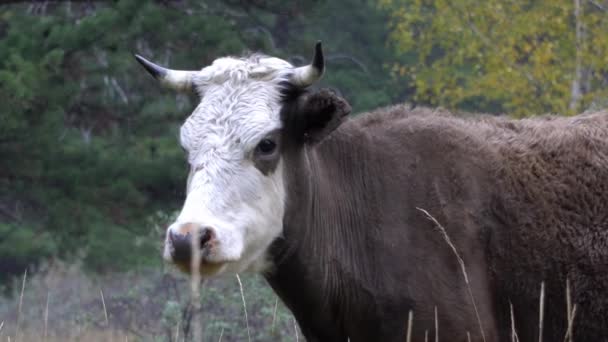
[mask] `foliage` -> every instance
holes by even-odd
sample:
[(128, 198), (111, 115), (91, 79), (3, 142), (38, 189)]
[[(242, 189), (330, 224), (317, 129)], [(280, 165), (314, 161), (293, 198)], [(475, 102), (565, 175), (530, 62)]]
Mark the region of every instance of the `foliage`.
[[(387, 51), (383, 46), (387, 31), (385, 14), (377, 10), (373, 2), (335, 2), (315, 0), (293, 3), (269, 0), (255, 2), (234, 0), (224, 2), (119, 0), (114, 2), (27, 2), (0, 6), (0, 206), (0, 279), (11, 274), (21, 274), (27, 265), (56, 255), (66, 258), (82, 255), (88, 268), (94, 270), (125, 269), (159, 263), (159, 247), (164, 229), (156, 229), (156, 225), (169, 222), (166, 217), (178, 209), (183, 199), (187, 166), (176, 138), (180, 123), (194, 108), (197, 98), (162, 90), (133, 59), (132, 53), (139, 53), (162, 65), (178, 69), (198, 69), (225, 55), (235, 55), (258, 50), (287, 59), (297, 64), (308, 63), (315, 40), (323, 40), (327, 56), (327, 74), (322, 86), (330, 85), (342, 91), (358, 112), (392, 102), (394, 93), (385, 81), (390, 75), (383, 67)], [(328, 12), (340, 12), (341, 16), (326, 16)]]
[(394, 75), (409, 78), (409, 83), (415, 90), (414, 99), (419, 102), (456, 108), (494, 112), (511, 112), (521, 116), (550, 112), (571, 114), (587, 108), (606, 104), (608, 77), (608, 10), (595, 1), (573, 0), (545, 1), (520, 1), (492, 0), (481, 2), (469, 0), (380, 0), (381, 5), (391, 14), (391, 41), (402, 60), (393, 66)]

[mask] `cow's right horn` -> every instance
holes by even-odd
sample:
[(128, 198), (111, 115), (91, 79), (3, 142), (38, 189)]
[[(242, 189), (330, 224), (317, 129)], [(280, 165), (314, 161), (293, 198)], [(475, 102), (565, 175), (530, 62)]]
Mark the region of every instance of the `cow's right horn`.
[(161, 82), (161, 84), (180, 91), (191, 91), (193, 87), (193, 78), (197, 71), (188, 71), (167, 69), (157, 65), (136, 54), (135, 57), (140, 64), (155, 78)]
[(322, 49), (322, 45), (320, 41), (318, 41), (315, 46), (315, 50), (312, 62), (310, 65), (305, 66), (294, 69), (294, 73), (291, 79), (291, 83), (295, 85), (303, 88), (311, 85), (322, 77), (324, 70), (324, 65), (325, 63)]

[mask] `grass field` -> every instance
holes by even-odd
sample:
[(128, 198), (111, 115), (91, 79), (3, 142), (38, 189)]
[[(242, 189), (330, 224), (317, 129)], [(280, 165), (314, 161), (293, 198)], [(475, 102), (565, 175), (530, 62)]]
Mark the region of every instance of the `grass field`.
[[(70, 265), (60, 262), (53, 262), (37, 272), (15, 280), (8, 294), (0, 298), (0, 341), (187, 341), (192, 339), (195, 316), (191, 299), (189, 279), (172, 270), (147, 270), (136, 272), (100, 275), (86, 274), (77, 263)], [(261, 276), (241, 275), (242, 295), (237, 279), (233, 276), (201, 282), (200, 333), (203, 341), (294, 341), (302, 334), (297, 330), (293, 317), (277, 298)], [(243, 297), (246, 303), (247, 317), (246, 323)]]

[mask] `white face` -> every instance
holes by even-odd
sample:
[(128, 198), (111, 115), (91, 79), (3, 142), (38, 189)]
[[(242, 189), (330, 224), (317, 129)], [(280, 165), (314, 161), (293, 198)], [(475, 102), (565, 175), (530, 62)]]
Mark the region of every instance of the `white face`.
[(168, 229), (164, 257), (171, 262), (172, 247), (169, 232), (180, 233), (180, 227), (193, 223), (202, 227), (210, 227), (215, 237), (215, 243), (204, 256), (203, 263), (214, 264), (213, 271), (202, 269), (202, 273), (209, 272), (214, 274), (250, 270), (259, 270), (265, 266), (266, 252), (272, 241), (281, 234), (285, 199), (285, 188), (283, 176), (283, 166), (277, 151), (270, 171), (259, 166), (259, 144), (264, 138), (275, 137), (282, 126), (280, 115), (281, 98), (279, 82), (283, 80), (285, 70), (291, 69), (291, 65), (279, 59), (269, 58), (242, 60), (223, 57), (198, 73), (193, 80), (197, 90), (202, 96), (201, 102), (181, 127), (180, 142), (187, 153), (190, 170), (187, 187), (187, 197), (179, 217)]

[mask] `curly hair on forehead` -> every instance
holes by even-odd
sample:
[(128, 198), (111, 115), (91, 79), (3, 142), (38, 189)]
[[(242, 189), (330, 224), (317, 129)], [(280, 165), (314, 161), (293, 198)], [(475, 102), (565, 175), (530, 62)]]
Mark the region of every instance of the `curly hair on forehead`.
[(288, 62), (278, 58), (272, 57), (257, 53), (238, 57), (224, 57), (216, 59), (208, 66), (199, 71), (194, 78), (194, 83), (202, 95), (204, 89), (207, 85), (229, 83), (237, 85), (250, 80), (265, 81), (277, 83), (287, 80), (292, 73), (294, 67)]

